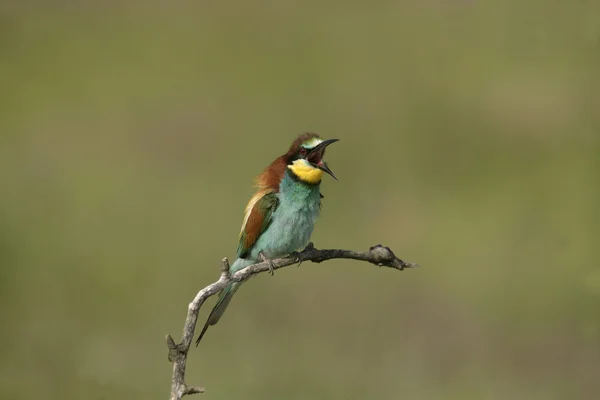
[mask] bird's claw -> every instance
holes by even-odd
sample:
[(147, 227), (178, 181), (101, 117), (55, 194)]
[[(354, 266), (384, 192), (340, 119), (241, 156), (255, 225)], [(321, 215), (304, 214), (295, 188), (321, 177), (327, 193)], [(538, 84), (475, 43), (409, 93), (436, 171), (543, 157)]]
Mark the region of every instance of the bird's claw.
[(300, 252), (295, 251), (290, 254), (291, 257), (294, 257), (294, 261), (298, 263), (298, 267), (301, 265), (304, 260), (302, 254), (304, 253), (315, 249), (313, 242), (309, 242), (304, 249)]
[(268, 260), (269, 262), (269, 272), (271, 276), (274, 276), (275, 267), (273, 262), (272, 260)]
[(302, 264), (303, 260), (300, 252), (295, 251), (291, 253), (290, 254), (289, 256), (294, 258), (294, 262), (297, 263), (298, 263), (298, 267)]
[(267, 258), (266, 257), (261, 251), (259, 254), (260, 261), (263, 262), (268, 262), (269, 266), (269, 273), (272, 277), (274, 274), (274, 272), (275, 270), (273, 261)]

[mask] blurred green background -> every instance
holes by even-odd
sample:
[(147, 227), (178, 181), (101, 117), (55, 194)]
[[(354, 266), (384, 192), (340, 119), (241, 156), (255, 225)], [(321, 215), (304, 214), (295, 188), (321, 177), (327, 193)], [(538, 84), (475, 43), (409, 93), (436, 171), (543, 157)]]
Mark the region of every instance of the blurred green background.
[[(162, 1), (9, 1), (0, 3), (0, 398), (5, 399), (166, 399), (172, 377), (164, 335), (180, 336), (188, 303), (199, 289), (218, 278), (221, 257), (233, 257), (245, 204), (253, 192), (252, 179), (304, 130), (339, 139), (326, 156), (340, 183), (325, 177), (323, 211), (313, 236), (316, 246), (364, 249), (382, 242), (422, 268), (401, 273), (345, 260), (306, 265), (255, 278), (239, 292), (225, 317), (190, 354), (187, 381), (206, 386), (205, 399), (600, 399), (600, 205), (600, 4), (596, 1), (455, 0), (346, 2), (286, 1), (167, 2)], [(213, 303), (212, 298), (200, 313), (202, 323)]]

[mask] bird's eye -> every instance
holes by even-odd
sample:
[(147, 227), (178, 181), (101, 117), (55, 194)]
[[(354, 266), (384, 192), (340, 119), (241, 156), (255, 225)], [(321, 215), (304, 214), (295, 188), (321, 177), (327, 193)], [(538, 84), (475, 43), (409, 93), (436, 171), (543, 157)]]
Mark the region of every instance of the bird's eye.
[(301, 147), (299, 151), (299, 153), (302, 157), (306, 156), (307, 152), (307, 149), (302, 147)]

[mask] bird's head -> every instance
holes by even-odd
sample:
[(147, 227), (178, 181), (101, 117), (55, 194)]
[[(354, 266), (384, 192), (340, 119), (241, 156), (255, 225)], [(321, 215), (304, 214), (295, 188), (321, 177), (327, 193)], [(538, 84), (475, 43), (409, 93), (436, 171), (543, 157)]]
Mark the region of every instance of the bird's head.
[(306, 133), (301, 135), (293, 142), (286, 155), (287, 167), (301, 180), (310, 184), (315, 184), (319, 183), (324, 172), (330, 175), (337, 180), (335, 176), (323, 159), (326, 147), (340, 139), (335, 139), (323, 140), (315, 133)]

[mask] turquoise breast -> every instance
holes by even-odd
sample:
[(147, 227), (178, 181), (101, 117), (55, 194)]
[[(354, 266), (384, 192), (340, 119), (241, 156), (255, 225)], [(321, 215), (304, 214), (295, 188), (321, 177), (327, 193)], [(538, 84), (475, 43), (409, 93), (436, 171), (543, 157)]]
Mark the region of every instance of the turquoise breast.
[(257, 260), (260, 251), (268, 258), (274, 258), (284, 256), (293, 252), (302, 250), (309, 242), (314, 226), (315, 221), (320, 211), (320, 184), (312, 185), (307, 184), (291, 176), (287, 170), (280, 184), (279, 199), (279, 204), (273, 215), (271, 224), (254, 245), (249, 258)]

